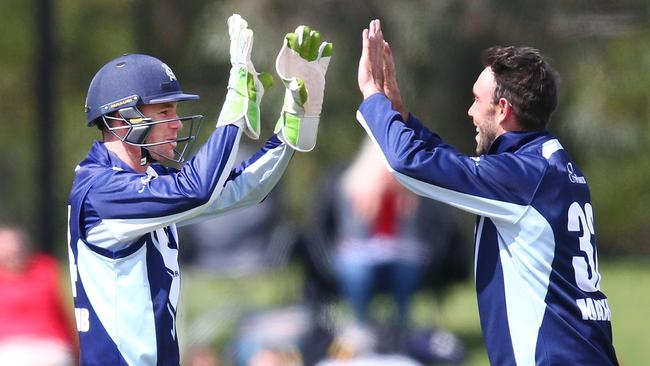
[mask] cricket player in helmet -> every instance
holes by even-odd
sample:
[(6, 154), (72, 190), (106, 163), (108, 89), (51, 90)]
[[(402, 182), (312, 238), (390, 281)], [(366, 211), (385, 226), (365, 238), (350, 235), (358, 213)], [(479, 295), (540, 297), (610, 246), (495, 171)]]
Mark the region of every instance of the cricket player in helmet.
[[(260, 133), (259, 106), (269, 79), (256, 72), (251, 61), (253, 34), (245, 20), (235, 14), (228, 19), (231, 67), (226, 97), (214, 131), (193, 157), (176, 168), (160, 164), (164, 159), (183, 163), (187, 145), (195, 140), (197, 123), (202, 116), (178, 117), (178, 102), (199, 99), (197, 95), (182, 92), (176, 76), (169, 66), (154, 57), (136, 54), (118, 57), (102, 67), (91, 81), (86, 102), (86, 122), (102, 129), (103, 141), (95, 141), (88, 154), (77, 167), (69, 199), (69, 258), (77, 328), (79, 335), (81, 365), (180, 365), (176, 323), (181, 275), (178, 261), (179, 244), (177, 227), (213, 217), (227, 211), (259, 203), (276, 184), (286, 169), (295, 150), (308, 151), (313, 147), (323, 94), (325, 73), (332, 47), (324, 42), (323, 51), (316, 54), (303, 51), (321, 38), (315, 31), (305, 32), (298, 37), (290, 32), (283, 42), (283, 53), (293, 58), (282, 63), (282, 77), (295, 85), (295, 95), (287, 91), (277, 131), (260, 150), (236, 168), (234, 162), (242, 136), (258, 138)], [(306, 110), (310, 111), (308, 129), (301, 129)], [(185, 124), (190, 124), (188, 133), (181, 135)], [(288, 38), (300, 40), (288, 45)]]
[[(178, 81), (170, 66), (151, 56), (138, 54), (127, 54), (110, 61), (99, 70), (92, 80), (88, 91), (85, 109), (88, 126), (95, 125), (102, 130), (108, 132), (117, 140), (142, 149), (141, 165), (146, 165), (148, 159), (159, 160), (164, 159), (179, 163), (184, 161), (184, 156), (190, 149), (195, 139), (202, 116), (196, 115), (185, 117), (169, 116), (162, 118), (144, 115), (142, 110), (152, 110), (151, 106), (158, 105), (170, 107), (181, 101), (200, 99), (198, 95), (183, 93)], [(164, 140), (155, 141), (149, 135), (156, 125), (165, 124), (180, 126), (185, 120), (190, 122), (189, 135), (181, 137), (171, 136), (176, 133), (170, 133)], [(177, 144), (184, 142), (182, 149), (178, 148)], [(167, 145), (168, 149), (162, 149), (159, 145)]]

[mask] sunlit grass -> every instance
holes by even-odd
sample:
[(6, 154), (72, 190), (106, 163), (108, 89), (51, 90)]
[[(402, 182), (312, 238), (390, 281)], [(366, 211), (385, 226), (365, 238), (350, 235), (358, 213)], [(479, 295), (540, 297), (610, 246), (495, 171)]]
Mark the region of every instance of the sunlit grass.
[(603, 278), (601, 288), (608, 297), (608, 301), (612, 314), (612, 322), (614, 343), (620, 363), (627, 366), (636, 365), (650, 365), (650, 344), (648, 336), (648, 326), (650, 326), (650, 318), (647, 313), (650, 308), (650, 260), (646, 258), (631, 259), (619, 259), (601, 263), (600, 272)]

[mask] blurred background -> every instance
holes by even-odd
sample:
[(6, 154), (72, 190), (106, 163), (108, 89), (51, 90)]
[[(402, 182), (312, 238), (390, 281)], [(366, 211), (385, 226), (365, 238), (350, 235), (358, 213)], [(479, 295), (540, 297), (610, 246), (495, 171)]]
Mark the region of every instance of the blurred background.
[[(481, 70), (480, 51), (492, 45), (531, 45), (548, 55), (561, 76), (560, 101), (549, 128), (579, 163), (591, 186), (604, 291), (609, 297), (613, 315), (614, 340), (621, 362), (627, 365), (648, 364), (650, 355), (644, 328), (650, 303), (650, 154), (645, 150), (650, 144), (650, 3), (646, 0), (572, 0), (566, 1), (442, 0), (438, 1), (260, 0), (92, 0), (0, 1), (0, 109), (5, 123), (0, 124), (0, 217), (19, 223), (30, 233), (39, 249), (56, 256), (66, 265), (66, 204), (75, 167), (99, 133), (84, 123), (84, 99), (91, 77), (106, 62), (124, 53), (149, 53), (171, 65), (185, 91), (201, 94), (201, 101), (180, 104), (181, 113), (206, 115), (200, 143), (211, 132), (225, 95), (229, 66), (226, 19), (235, 11), (247, 19), (256, 36), (252, 57), (258, 71), (275, 72), (274, 61), (285, 34), (303, 23), (321, 31), (325, 39), (334, 43), (335, 53), (330, 64), (318, 142), (314, 152), (296, 155), (277, 190), (277, 206), (272, 210), (275, 221), (262, 221), (270, 233), (263, 252), (272, 258), (261, 269), (252, 261), (253, 270), (211, 271), (196, 260), (200, 249), (209, 234), (190, 236), (184, 285), (186, 355), (197, 345), (205, 345), (211, 353), (221, 354), (232, 348), (246, 314), (304, 302), (310, 269), (317, 281), (328, 282), (328, 276), (317, 273), (324, 254), (314, 251), (312, 242), (323, 225), (318, 215), (324, 184), (333, 173), (348, 165), (361, 145), (364, 133), (354, 118), (361, 96), (355, 82), (363, 28), (374, 18), (380, 18), (386, 39), (392, 43), (403, 97), (408, 108), (448, 142), (466, 154), (474, 154), (474, 127), (465, 112), (471, 103), (471, 86)], [(457, 211), (462, 237), (457, 247), (447, 250), (461, 268), (450, 278), (422, 280), (446, 282), (414, 297), (412, 322), (430, 328), (450, 329), (464, 345), (463, 364), (487, 365), (479, 327), (471, 270), (473, 217)], [(276, 76), (276, 86), (267, 91), (262, 106), (262, 139), (248, 144), (255, 149), (270, 135), (282, 103), (283, 91)], [(381, 319), (385, 307), (381, 296), (373, 308)], [(344, 306), (324, 310), (328, 314), (347, 313)], [(217, 324), (202, 330), (199, 324)]]

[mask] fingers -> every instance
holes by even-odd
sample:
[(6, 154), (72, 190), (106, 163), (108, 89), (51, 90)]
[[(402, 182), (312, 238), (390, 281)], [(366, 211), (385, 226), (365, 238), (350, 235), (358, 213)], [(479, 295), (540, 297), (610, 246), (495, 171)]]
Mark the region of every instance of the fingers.
[(380, 20), (376, 19), (370, 22), (369, 29), (369, 38), (371, 42), (371, 46), (375, 52), (379, 54), (383, 47), (384, 39), (383, 34), (381, 29)]
[(372, 70), (373, 77), (378, 85), (384, 84), (383, 45), (384, 42), (379, 19), (374, 19), (369, 26), (369, 43), (370, 53), (369, 55), (372, 66)]
[(299, 46), (300, 46), (297, 33), (293, 32), (295, 33), (287, 33), (285, 37), (286, 39), (287, 44), (289, 48), (297, 52), (301, 51)]
[(246, 55), (247, 59), (250, 59), (253, 43), (253, 31), (250, 29), (243, 29), (240, 35), (239, 43), (241, 48), (241, 53), (245, 55)]
[[(371, 36), (375, 37), (379, 35), (381, 35), (381, 26), (380, 21), (379, 19), (375, 19), (371, 21), (369, 25), (370, 33)], [(383, 36), (382, 34), (382, 38), (383, 40)]]
[(388, 42), (384, 41), (382, 51), (384, 67), (383, 68), (384, 77), (383, 92), (389, 98), (394, 109), (400, 113), (405, 121), (408, 119), (408, 112), (404, 106), (398, 84), (396, 70), (391, 48)]
[(370, 22), (368, 28), (364, 29), (362, 33), (363, 48), (359, 66), (358, 79), (361, 90), (365, 98), (375, 92), (379, 92), (383, 91), (384, 83), (384, 57), (383, 52), (384, 44), (383, 35), (381, 31), (381, 25), (379, 20), (375, 19)]
[(384, 76), (387, 82), (396, 82), (396, 70), (394, 60), (392, 55), (392, 51), (388, 42), (384, 41), (383, 53), (384, 69)]
[(385, 40), (382, 49), (382, 57), (384, 61), (384, 70), (388, 72), (393, 68), (394, 64), (393, 65), (390, 55), (390, 47), (388, 43)]
[(383, 35), (381, 32), (380, 23), (381, 22), (377, 19), (370, 21), (368, 34), (369, 48), (370, 53), (369, 56), (374, 59), (381, 59), (381, 51), (383, 47)]
[(373, 57), (380, 57), (382, 52), (384, 40), (383, 39), (383, 35), (380, 28), (379, 20), (372, 20), (369, 26), (368, 37), (369, 49)]
[(362, 52), (366, 54), (369, 52), (369, 31), (367, 28), (363, 30), (362, 35), (362, 43), (363, 45)]
[(331, 57), (333, 54), (333, 44), (329, 42), (322, 42), (320, 46), (318, 52), (318, 57), (319, 59), (325, 57)]
[(228, 18), (227, 22), (230, 40), (230, 58), (233, 65), (245, 66), (250, 59), (253, 42), (253, 32), (250, 28), (249, 30), (247, 21), (237, 14), (234, 14)]
[(238, 38), (240, 34), (243, 30), (247, 29), (248, 25), (247, 21), (238, 14), (234, 14), (228, 18), (227, 22), (230, 36), (231, 40)]
[(299, 49), (298, 52), (302, 58), (310, 61), (315, 59), (317, 50), (317, 46), (320, 42), (320, 33), (316, 31), (310, 29), (310, 27), (304, 25), (299, 27), (295, 30), (298, 35), (298, 45)]
[(328, 57), (332, 55), (333, 51), (333, 47), (332, 43), (322, 41), (322, 37), (319, 31), (311, 29), (308, 26), (302, 25), (297, 27), (294, 32), (285, 34), (286, 45), (300, 55), (300, 57), (308, 61), (313, 61), (318, 60), (323, 57)]
[(316, 60), (318, 55), (319, 48), (321, 43), (321, 36), (319, 32), (315, 30), (311, 30), (309, 36), (310, 36), (309, 40), (308, 49), (308, 60)]
[(297, 41), (299, 46), (301, 46), (304, 44), (304, 40), (309, 36), (310, 28), (304, 25), (301, 25), (296, 28), (295, 32), (298, 37)]

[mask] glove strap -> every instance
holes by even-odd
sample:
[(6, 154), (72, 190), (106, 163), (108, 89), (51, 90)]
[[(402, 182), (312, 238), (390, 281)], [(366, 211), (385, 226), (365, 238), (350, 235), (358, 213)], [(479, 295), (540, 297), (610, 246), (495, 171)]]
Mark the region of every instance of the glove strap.
[(295, 79), (289, 82), (285, 82), (286, 87), (284, 105), (280, 117), (277, 122), (274, 131), (281, 140), (297, 151), (306, 152), (312, 151), (316, 144), (319, 120), (319, 117), (309, 116), (305, 116), (305, 110), (299, 102), (305, 100), (304, 86), (300, 80)]

